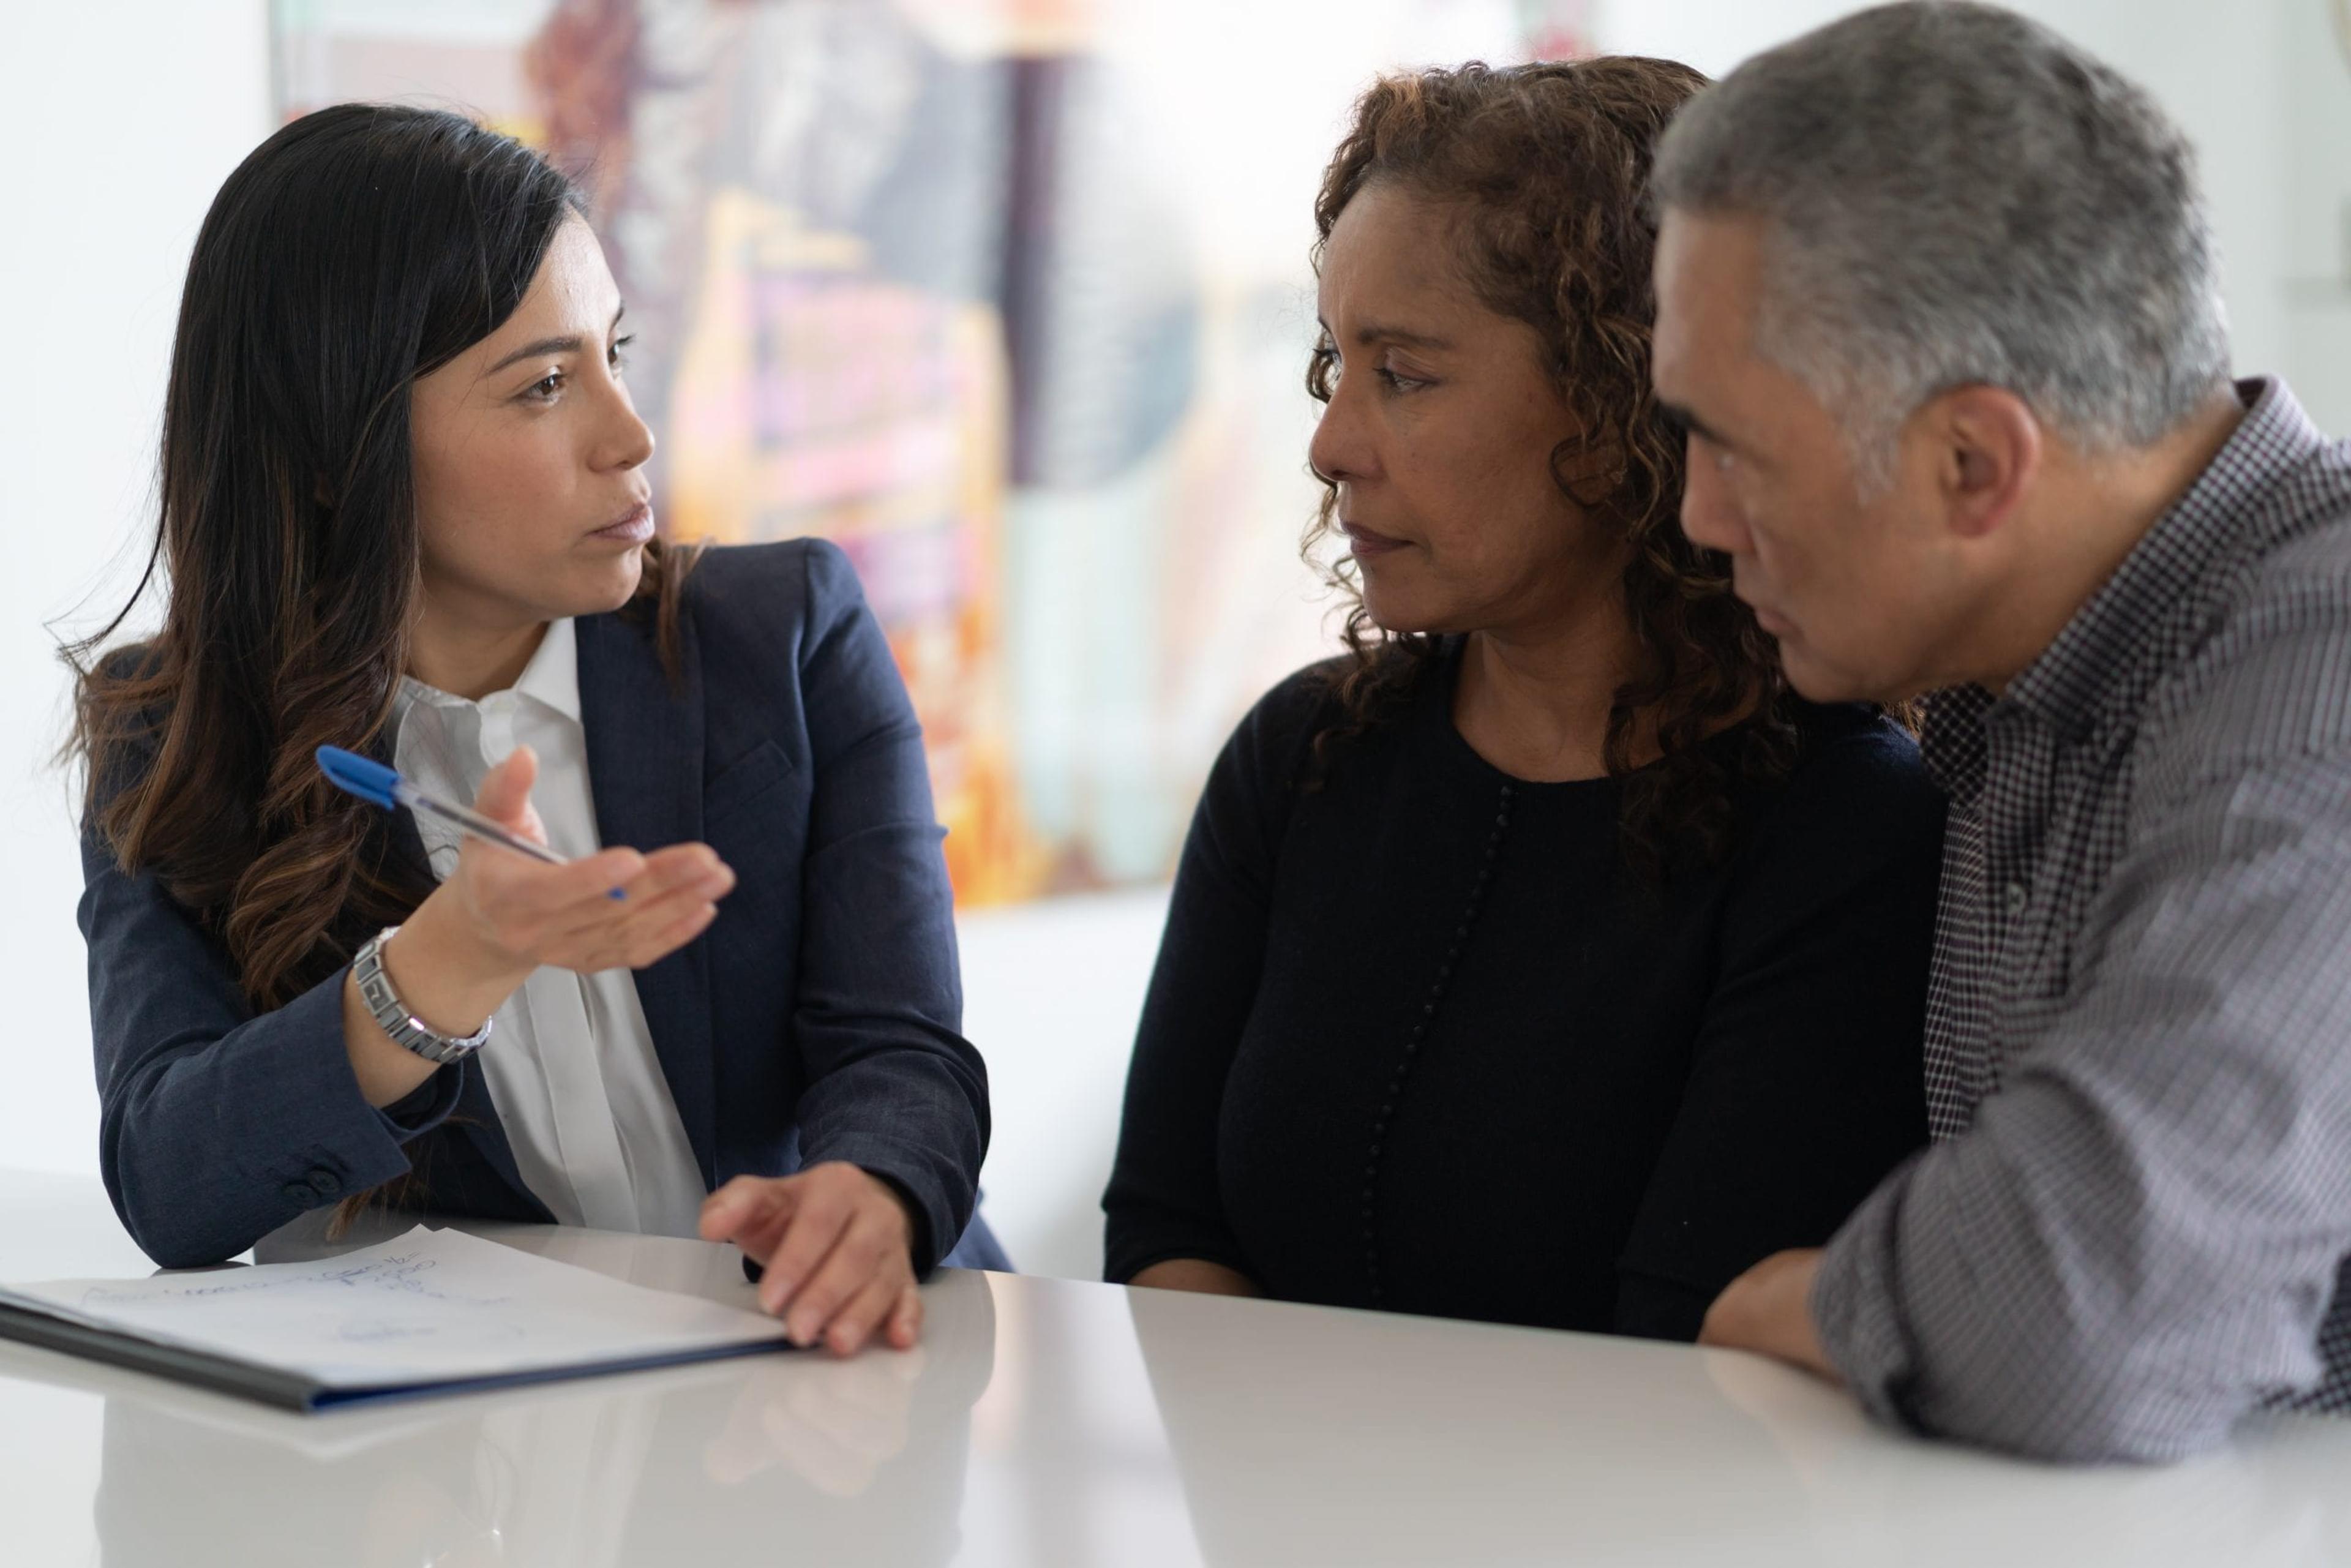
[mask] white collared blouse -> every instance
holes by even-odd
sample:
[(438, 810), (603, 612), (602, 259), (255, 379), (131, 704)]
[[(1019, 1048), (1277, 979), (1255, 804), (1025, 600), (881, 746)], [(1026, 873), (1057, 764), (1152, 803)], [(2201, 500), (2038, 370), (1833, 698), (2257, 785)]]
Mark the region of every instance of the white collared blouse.
[[(622, 967), (587, 975), (542, 966), (496, 1010), (492, 1039), (476, 1058), (524, 1182), (561, 1223), (635, 1233), (693, 1236), (705, 1191), (698, 1166), (661, 1066), (631, 970)], [(471, 701), (403, 677), (394, 711), (393, 766), (423, 790), (470, 804), (487, 771), (522, 744), (532, 746), (540, 766), (532, 798), (551, 848), (574, 859), (601, 850), (585, 746), (573, 622), (555, 620), (514, 687)], [(445, 879), (457, 862), (458, 834), (433, 820), (417, 822), (435, 878)]]

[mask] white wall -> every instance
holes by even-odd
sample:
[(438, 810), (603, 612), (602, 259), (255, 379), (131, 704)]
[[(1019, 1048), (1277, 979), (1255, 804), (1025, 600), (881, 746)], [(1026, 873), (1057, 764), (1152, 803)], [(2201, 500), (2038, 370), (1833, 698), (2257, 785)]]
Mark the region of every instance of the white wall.
[(11, 69), (0, 115), (0, 296), (8, 316), (6, 361), (0, 377), (0, 482), (9, 552), (0, 576), (0, 1165), (55, 1170), (95, 1170), (95, 1116), (81, 942), (72, 919), (81, 881), (63, 777), (47, 764), (64, 726), (66, 688), (46, 623), (83, 605), (129, 545), (144, 511), (177, 294), (190, 245), (214, 188), (269, 128), (266, 10), (260, 0), (23, 0), (7, 7)]
[(1081, 1278), (1099, 1278), (1102, 1258), (1101, 1196), (1111, 1166), (1129, 1050), (1167, 905), (1165, 889), (1147, 889), (966, 914), (959, 921), (967, 1035), (986, 1052), (990, 1074), (994, 1135), (983, 1181), (989, 1220), (1023, 1271)]
[[(2299, 43), (2312, 43), (2324, 29), (2326, 0), (2008, 0), (2013, 8), (2045, 23), (2149, 89), (2194, 140), (2220, 247), (2232, 336), (2240, 372), (2282, 370), (2301, 382), (2287, 312), (2289, 165), (2286, 154), (2289, 20)], [(1866, 6), (1848, 0), (1603, 0), (1595, 31), (1605, 49), (1679, 57), (1718, 77), (1755, 51)], [(2351, 76), (2323, 57), (2295, 80), (2306, 94), (2351, 93)], [(2351, 145), (2308, 148), (2302, 178), (2321, 163), (2351, 172)], [(2337, 411), (2335, 428), (2351, 427), (2351, 407)]]
[[(220, 179), (268, 128), (265, 6), (257, 0), (39, 0), (10, 6), (13, 75), (0, 111), (0, 297), (11, 308), (7, 373), (0, 378), (0, 448), (12, 550), (0, 580), (0, 860), (9, 884), (1, 904), (0, 1166), (88, 1172), (97, 1163), (81, 946), (70, 920), (80, 881), (63, 783), (44, 760), (61, 733), (63, 688), (44, 622), (81, 607), (142, 526), (177, 283), (196, 225)], [(2351, 428), (2351, 291), (2343, 290), (2344, 208), (2351, 191), (2351, 80), (2325, 53), (2323, 0), (2036, 0), (2026, 6), (2150, 85), (2199, 140), (2224, 247), (2241, 365), (2287, 369), (2329, 428)], [(1037, 1271), (1091, 1274), (1100, 1262), (1096, 1203), (1107, 1168), (1127, 1048), (1165, 899), (1142, 893), (971, 915), (963, 923), (968, 1030), (990, 1057), (998, 1105), (989, 1210), (1019, 1263)], [(1854, 7), (1818, 0), (1605, 0), (1599, 23), (1604, 46), (1678, 56), (1718, 74), (1748, 52)]]
[[(2015, 8), (2051, 26), (2147, 87), (2195, 141), (2218, 238), (2238, 371), (2283, 374), (2322, 430), (2351, 434), (2351, 46), (2336, 32), (2329, 0), (2010, 0)], [(1677, 57), (1718, 76), (1758, 49), (1859, 8), (1852, 0), (1601, 0), (1595, 32), (1604, 48)]]
[(2289, 5), (2281, 23), (2279, 43), (2284, 64), (2285, 162), (2284, 316), (2288, 341), (2283, 363), (2297, 392), (2323, 429), (2351, 434), (2351, 37), (2337, 32), (2324, 0)]
[[(11, 308), (6, 374), (0, 374), (0, 455), (11, 548), (0, 581), (0, 1166), (90, 1174), (98, 1166), (82, 944), (72, 916), (81, 883), (68, 779), (48, 761), (65, 729), (67, 688), (50, 628), (91, 630), (134, 582), (151, 516), (154, 444), (179, 285), (202, 214), (228, 172), (270, 129), (266, 11), (262, 0), (43, 0), (9, 8), (15, 75), (0, 113), (0, 297)], [(1124, 1060), (1164, 906), (1164, 892), (1148, 891), (977, 915), (965, 923), (970, 1031), (989, 1046), (998, 1100), (996, 1155), (987, 1173), (991, 1210), (1021, 1260), (1069, 1273), (1094, 1273), (1099, 1259), (1098, 1197), (1108, 1168)]]

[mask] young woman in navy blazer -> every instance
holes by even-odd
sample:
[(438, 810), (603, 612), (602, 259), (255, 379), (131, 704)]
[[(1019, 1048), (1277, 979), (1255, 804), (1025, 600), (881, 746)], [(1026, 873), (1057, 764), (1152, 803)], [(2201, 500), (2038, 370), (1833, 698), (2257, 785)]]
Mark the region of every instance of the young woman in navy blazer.
[[(343, 105), (284, 127), (231, 176), (206, 219), (192, 259), (167, 395), (158, 556), (170, 592), (158, 634), (82, 665), (77, 745), (89, 768), (84, 896), (106, 1182), (130, 1232), (162, 1264), (216, 1262), (314, 1207), (382, 1202), (481, 1217), (630, 1225), (734, 1240), (767, 1267), (760, 1294), (801, 1343), (914, 1343), (918, 1279), (964, 1238), (963, 1261), (1001, 1261), (972, 1215), (989, 1122), (984, 1064), (962, 1036), (951, 903), (914, 713), (846, 558), (815, 541), (692, 553), (655, 538), (644, 466), (653, 444), (623, 385), (620, 296), (572, 186), (523, 145), (445, 112)], [(413, 821), (336, 793), (311, 761), (322, 743), (363, 749), (427, 778), (469, 785), (480, 810), (576, 857), (555, 868), (483, 842), (428, 841)], [(527, 720), (555, 747), (547, 766), (512, 737)], [(397, 999), (388, 1011), (360, 989), (378, 967)]]

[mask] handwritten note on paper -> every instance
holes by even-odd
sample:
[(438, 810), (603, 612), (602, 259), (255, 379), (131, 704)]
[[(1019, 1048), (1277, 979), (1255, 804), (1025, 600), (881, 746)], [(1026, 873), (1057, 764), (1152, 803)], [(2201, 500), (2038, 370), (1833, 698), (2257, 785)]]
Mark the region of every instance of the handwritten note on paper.
[(95, 1328), (294, 1372), (344, 1389), (470, 1381), (563, 1368), (691, 1359), (736, 1348), (783, 1343), (778, 1320), (698, 1298), (653, 1291), (457, 1232), (419, 1228), (380, 1246), (330, 1259), (214, 1272), (170, 1274), (141, 1281), (76, 1281), (0, 1287), (0, 1299)]

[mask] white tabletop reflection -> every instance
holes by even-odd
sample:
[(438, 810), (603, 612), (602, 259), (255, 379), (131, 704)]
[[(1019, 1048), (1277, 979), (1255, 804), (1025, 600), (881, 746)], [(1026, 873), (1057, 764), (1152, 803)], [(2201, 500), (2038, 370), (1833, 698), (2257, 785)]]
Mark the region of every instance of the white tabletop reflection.
[[(1071, 1564), (1710, 1563), (1773, 1564), (2351, 1563), (2351, 1423), (2268, 1421), (2217, 1457), (2168, 1470), (2061, 1471), (1905, 1440), (1868, 1427), (1834, 1391), (1748, 1357), (1580, 1336), (947, 1270), (927, 1288), (929, 1322), (920, 1350), (837, 1361), (801, 1353), (305, 1417), (23, 1346), (0, 1345), (0, 1561), (12, 1565), (398, 1565)], [(16, 1279), (146, 1271), (91, 1182), (0, 1175), (0, 1275)], [(480, 1233), (649, 1286), (750, 1302), (733, 1252), (687, 1241), (485, 1226)]]

